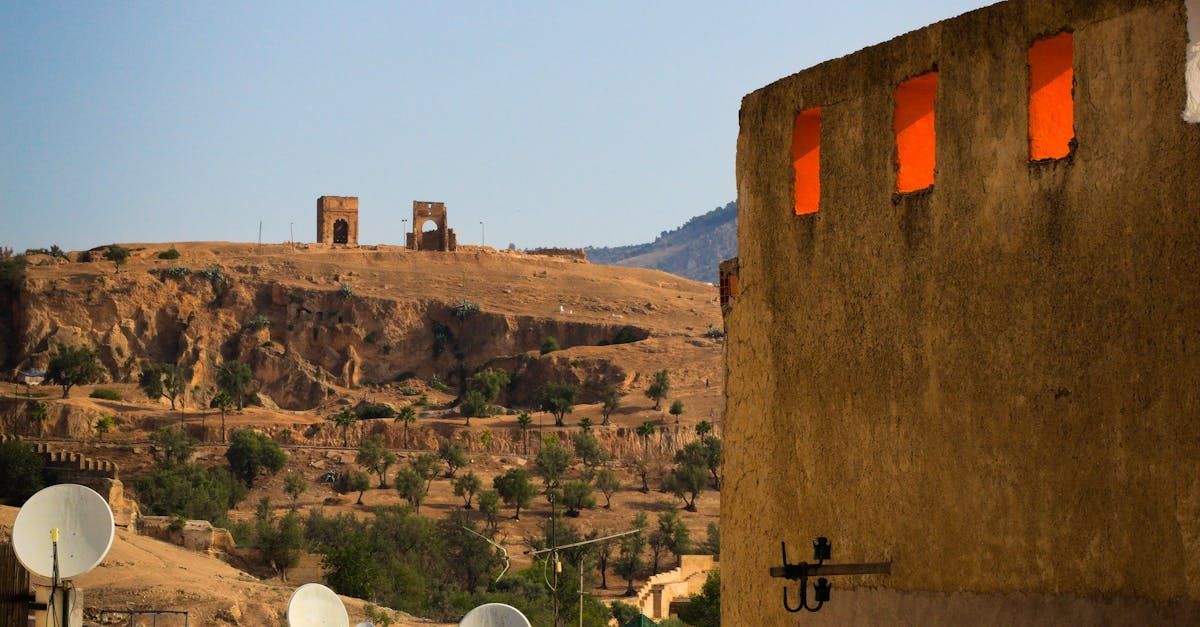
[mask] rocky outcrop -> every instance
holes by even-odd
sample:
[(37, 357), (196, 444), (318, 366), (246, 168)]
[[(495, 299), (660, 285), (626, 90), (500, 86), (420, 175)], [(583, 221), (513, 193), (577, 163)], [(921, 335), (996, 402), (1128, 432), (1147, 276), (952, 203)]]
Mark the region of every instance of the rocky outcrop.
[(223, 528), (215, 527), (207, 520), (182, 520), (169, 516), (142, 516), (138, 523), (139, 533), (181, 546), (197, 552), (228, 552), (236, 546), (230, 532)]
[[(8, 323), (16, 327), (7, 350), (8, 368), (44, 368), (57, 344), (86, 344), (95, 348), (106, 371), (105, 380), (134, 382), (144, 362), (174, 363), (185, 369), (192, 386), (213, 386), (221, 363), (235, 359), (252, 365), (256, 387), (252, 392), (262, 393), (286, 410), (312, 409), (340, 388), (395, 381), (400, 375), (437, 376), (450, 383), (496, 360), (497, 355), (520, 355), (536, 349), (551, 336), (564, 348), (644, 339), (649, 331), (633, 326), (491, 312), (430, 298), (417, 300), (359, 295), (337, 289), (303, 287), (270, 279), (259, 265), (198, 267), (166, 266), (118, 273), (30, 274), (19, 294), (11, 301), (16, 311)], [(528, 404), (538, 382), (554, 379), (580, 384), (586, 401), (594, 399), (604, 387), (626, 382), (625, 373), (609, 363), (555, 357), (536, 359), (513, 358), (513, 398)]]
[(487, 367), (502, 369), (510, 373), (511, 384), (501, 400), (506, 404), (518, 406), (536, 406), (538, 392), (547, 383), (551, 382), (574, 385), (580, 389), (579, 403), (599, 403), (604, 392), (611, 388), (623, 390), (631, 383), (634, 375), (609, 359), (598, 357), (574, 356), (568, 353), (556, 352), (545, 355), (531, 353), (489, 361)]

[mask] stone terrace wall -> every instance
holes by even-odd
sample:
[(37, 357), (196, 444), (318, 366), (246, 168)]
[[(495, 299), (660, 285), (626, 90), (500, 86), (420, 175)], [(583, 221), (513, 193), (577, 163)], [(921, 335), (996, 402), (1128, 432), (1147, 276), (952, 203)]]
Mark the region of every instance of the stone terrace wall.
[(557, 257), (562, 257), (582, 261), (587, 261), (587, 256), (585, 250), (581, 248), (576, 249), (566, 248), (537, 248), (524, 251), (526, 254), (535, 255)]
[[(83, 485), (92, 489), (105, 498), (112, 510), (118, 525), (127, 525), (137, 521), (138, 511), (135, 503), (124, 498), (123, 484), (119, 477), (119, 466), (112, 461), (90, 458), (78, 453), (53, 449), (53, 445), (48, 443), (31, 442), (33, 449), (42, 458), (47, 481), (49, 485), (68, 483)], [(0, 435), (0, 442), (21, 438), (11, 435)]]

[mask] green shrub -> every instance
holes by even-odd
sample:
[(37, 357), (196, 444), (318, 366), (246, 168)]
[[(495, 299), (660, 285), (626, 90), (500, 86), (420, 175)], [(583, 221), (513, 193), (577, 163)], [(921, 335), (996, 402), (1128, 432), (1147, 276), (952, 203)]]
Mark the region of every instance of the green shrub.
[(460, 320), (466, 320), (478, 313), (481, 310), (479, 304), (463, 300), (451, 308), (451, 314), (456, 318)]
[(286, 462), (286, 455), (279, 445), (262, 433), (242, 430), (235, 432), (232, 437), (232, 442), (226, 454), (232, 473), (246, 485), (252, 487), (259, 475), (264, 473), (273, 474), (282, 469)]
[(547, 336), (544, 340), (540, 348), (540, 353), (544, 355), (553, 352), (560, 350), (560, 346), (558, 340), (552, 336)]
[(419, 394), (419, 391), (415, 388), (407, 386), (400, 389), (401, 393), (406, 396), (415, 396)]
[(348, 298), (353, 297), (354, 293), (350, 285), (342, 282), (338, 291), (338, 295), (344, 298)]
[(173, 266), (166, 268), (154, 268), (149, 270), (150, 274), (157, 276), (160, 280), (173, 279), (179, 280), (190, 276), (191, 272), (189, 268), (182, 266)]
[(27, 265), (28, 265), (27, 258), (23, 255), (17, 255), (0, 260), (0, 289), (5, 289), (14, 292), (19, 289), (25, 277)]
[(229, 281), (228, 277), (221, 266), (214, 264), (197, 273), (210, 283), (216, 295), (220, 297), (229, 286)]
[(107, 247), (105, 254), (106, 259), (113, 262), (118, 271), (120, 267), (127, 262), (131, 255), (131, 251), (127, 248), (114, 244)]
[(720, 575), (718, 570), (712, 570), (708, 575), (700, 594), (694, 596), (679, 612), (679, 618), (688, 625), (693, 625), (697, 627), (720, 627)]
[(226, 513), (246, 496), (246, 488), (225, 468), (205, 468), (197, 464), (185, 464), (169, 467), (159, 466), (146, 475), (137, 478), (134, 483), (138, 496), (138, 500), (145, 513), (152, 515), (180, 516), (187, 519), (207, 520), (222, 526), (226, 521)]
[(450, 388), (442, 382), (437, 374), (434, 374), (428, 385), (435, 390), (444, 393), (450, 393)]
[(207, 267), (199, 273), (201, 277), (212, 282), (220, 282), (225, 280), (226, 276), (222, 267), (215, 264)]
[(256, 331), (271, 327), (271, 321), (266, 316), (259, 314), (245, 324), (245, 328), (249, 330)]
[(174, 260), (180, 258), (181, 256), (180, 252), (173, 246), (165, 251), (159, 252), (157, 256), (159, 259), (170, 260)]
[(20, 440), (12, 439), (0, 442), (0, 502), (12, 506), (20, 506), (43, 486), (43, 461), (41, 456), (36, 453), (30, 445)]
[(123, 399), (122, 395), (117, 391), (109, 388), (95, 388), (89, 395), (90, 398), (113, 401), (122, 401)]
[(395, 417), (396, 413), (390, 406), (380, 403), (364, 404), (357, 408), (356, 413), (360, 419), (383, 419)]
[(382, 337), (382, 333), (377, 330), (372, 330), (364, 336), (364, 341), (369, 344), (374, 344), (378, 342)]
[(624, 625), (641, 615), (640, 610), (634, 606), (620, 601), (614, 601), (610, 607), (610, 611), (613, 618), (617, 620), (619, 625)]

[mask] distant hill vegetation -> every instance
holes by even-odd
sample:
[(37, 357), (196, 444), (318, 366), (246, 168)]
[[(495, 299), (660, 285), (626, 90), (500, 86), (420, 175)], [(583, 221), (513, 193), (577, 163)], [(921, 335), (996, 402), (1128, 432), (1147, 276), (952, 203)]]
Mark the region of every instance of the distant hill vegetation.
[(658, 269), (692, 279), (714, 283), (718, 282), (718, 266), (721, 261), (737, 255), (737, 202), (731, 202), (724, 206), (693, 218), (677, 229), (662, 232), (652, 243), (613, 247), (587, 247), (586, 252), (590, 261), (594, 263), (651, 268)]

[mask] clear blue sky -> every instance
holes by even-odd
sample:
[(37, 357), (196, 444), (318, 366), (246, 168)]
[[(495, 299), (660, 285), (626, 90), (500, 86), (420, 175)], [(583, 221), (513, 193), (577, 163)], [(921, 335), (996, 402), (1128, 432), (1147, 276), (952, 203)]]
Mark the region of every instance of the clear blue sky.
[(985, 0), (844, 0), (829, 2), (782, 2), (331, 3), (281, 2), (0, 2), (0, 246), (80, 249), (117, 241), (255, 240), (261, 218), (265, 241), (287, 241), (290, 222), (299, 242), (315, 239), (315, 200), (320, 195), (359, 195), (361, 242), (398, 242), (413, 199), (446, 201), (461, 243), (478, 243), (483, 220), (489, 245), (610, 245), (643, 242), (735, 197), (734, 158), (740, 100), (745, 93), (807, 67), (983, 5)]

